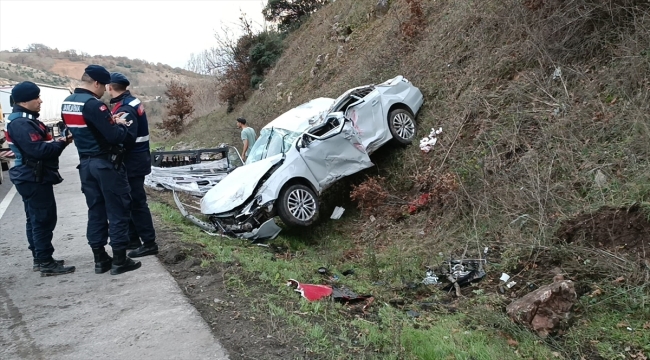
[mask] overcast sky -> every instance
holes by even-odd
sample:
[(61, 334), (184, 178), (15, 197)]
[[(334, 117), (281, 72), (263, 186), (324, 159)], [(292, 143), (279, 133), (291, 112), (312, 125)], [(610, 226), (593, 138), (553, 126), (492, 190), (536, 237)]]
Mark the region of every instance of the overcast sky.
[(267, 0), (203, 0), (199, 1), (159, 0), (122, 0), (104, 1), (88, 0), (66, 1), (0, 0), (0, 50), (10, 50), (15, 47), (23, 49), (30, 43), (39, 43), (61, 50), (73, 49), (95, 55), (123, 56), (168, 64), (175, 67), (185, 67), (191, 53), (196, 53), (215, 45), (214, 34), (221, 26), (221, 22), (234, 28), (241, 10), (259, 26), (263, 23), (261, 11)]

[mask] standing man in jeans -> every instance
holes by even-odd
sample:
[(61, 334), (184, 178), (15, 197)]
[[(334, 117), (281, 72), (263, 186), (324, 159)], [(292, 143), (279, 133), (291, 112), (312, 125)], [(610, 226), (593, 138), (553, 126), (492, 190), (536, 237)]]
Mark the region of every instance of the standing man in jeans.
[(237, 118), (237, 126), (241, 131), (241, 138), (244, 144), (242, 152), (242, 159), (245, 164), (251, 149), (255, 143), (256, 135), (254, 129), (246, 125), (246, 119), (242, 118)]

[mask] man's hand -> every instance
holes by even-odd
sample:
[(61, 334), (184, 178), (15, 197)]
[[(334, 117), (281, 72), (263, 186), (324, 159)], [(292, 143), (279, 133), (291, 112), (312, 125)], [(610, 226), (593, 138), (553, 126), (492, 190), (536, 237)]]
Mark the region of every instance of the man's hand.
[(243, 155), (242, 158), (242, 162), (245, 163), (246, 161), (246, 155)]
[(112, 116), (114, 122), (120, 124), (125, 124), (126, 126), (127, 122), (126, 119), (121, 119), (120, 117), (125, 114), (127, 113), (125, 112), (120, 112), (120, 113), (113, 115)]
[(68, 145), (73, 142), (73, 136), (71, 135), (67, 135), (66, 137), (62, 137), (57, 140), (60, 141), (67, 143), (65, 144)]

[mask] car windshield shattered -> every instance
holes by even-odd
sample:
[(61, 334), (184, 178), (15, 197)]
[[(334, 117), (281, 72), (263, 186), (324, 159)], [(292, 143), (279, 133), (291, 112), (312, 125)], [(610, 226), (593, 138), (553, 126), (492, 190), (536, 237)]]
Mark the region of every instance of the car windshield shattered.
[(246, 164), (250, 164), (266, 158), (286, 152), (291, 146), (294, 141), (301, 133), (279, 128), (265, 128), (261, 130), (260, 135), (253, 146), (246, 162)]

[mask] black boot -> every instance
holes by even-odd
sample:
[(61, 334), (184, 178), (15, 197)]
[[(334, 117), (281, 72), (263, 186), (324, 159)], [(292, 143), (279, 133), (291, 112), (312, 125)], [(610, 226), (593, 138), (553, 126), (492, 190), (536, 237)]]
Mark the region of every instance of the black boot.
[(134, 250), (129, 252), (128, 255), (131, 258), (136, 258), (150, 255), (154, 255), (158, 254), (158, 245), (154, 242), (150, 243), (147, 243), (138, 248)]
[(126, 256), (126, 249), (122, 250), (114, 250), (113, 253), (114, 258), (112, 263), (111, 272), (110, 270), (111, 275), (116, 275), (124, 273), (130, 271), (135, 270), (141, 267), (141, 262), (133, 260)]
[(112, 259), (105, 250), (103, 246), (100, 248), (93, 248), (92, 250), (94, 255), (95, 269), (95, 274), (101, 274), (111, 269), (112, 263)]
[(139, 238), (137, 237), (133, 238), (131, 238), (127, 246), (127, 250), (131, 250), (138, 249), (142, 244)]
[(53, 259), (48, 260), (50, 261), (42, 261), (40, 264), (40, 271), (41, 277), (50, 276), (60, 275), (72, 273), (76, 270), (74, 266), (64, 266)]
[[(36, 272), (40, 270), (40, 261), (35, 258), (33, 260), (33, 271)], [(58, 264), (62, 265), (64, 264), (64, 260), (53, 260)]]

